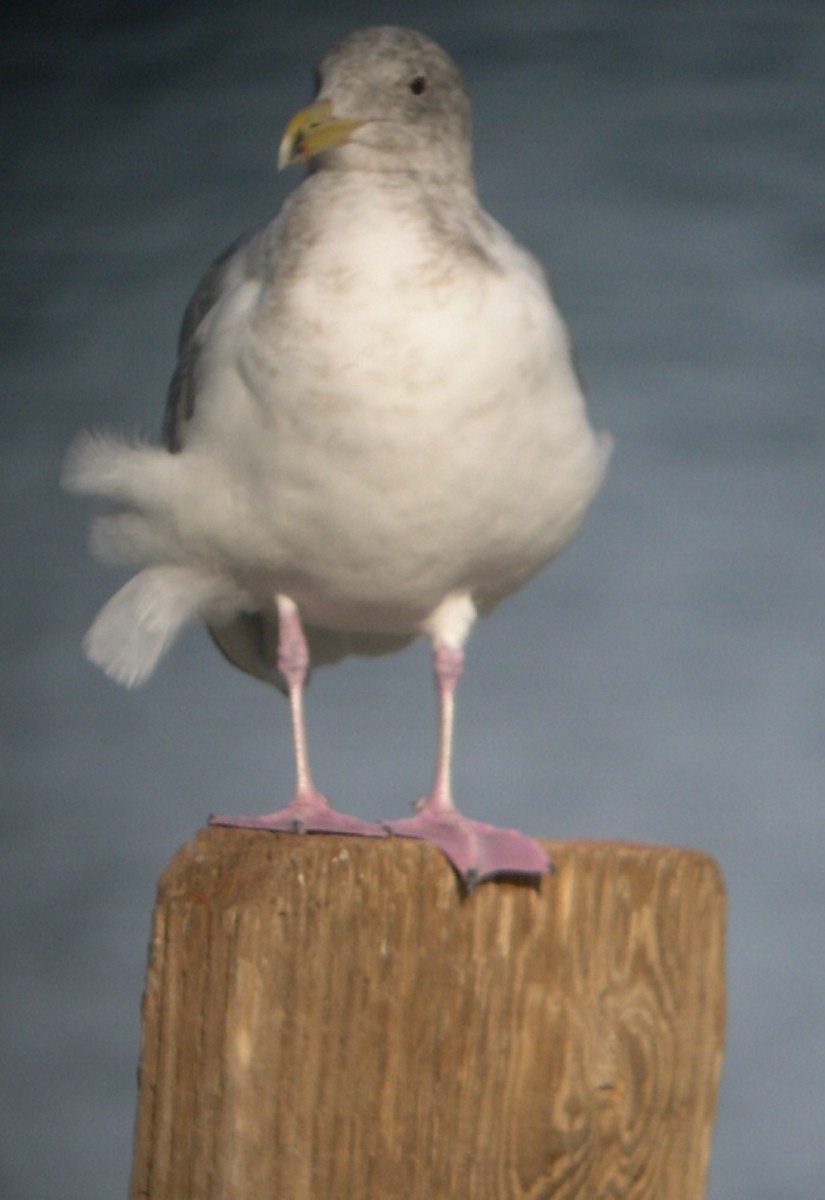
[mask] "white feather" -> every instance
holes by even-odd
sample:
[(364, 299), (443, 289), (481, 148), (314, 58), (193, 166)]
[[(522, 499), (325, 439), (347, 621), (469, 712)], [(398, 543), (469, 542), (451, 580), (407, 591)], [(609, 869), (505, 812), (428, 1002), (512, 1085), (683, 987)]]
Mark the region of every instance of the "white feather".
[(84, 639), (84, 651), (89, 659), (117, 681), (129, 687), (137, 686), (148, 678), (185, 623), (218, 599), (221, 590), (218, 582), (189, 569), (176, 566), (160, 566), (146, 569), (133, 578), (106, 603)]
[(168, 489), (170, 481), (176, 471), (176, 459), (163, 448), (143, 442), (130, 442), (121, 436), (95, 431), (88, 431), (80, 434), (71, 444), (65, 457), (62, 474), (62, 485), (70, 492), (90, 495), (137, 506), (157, 504), (160, 498)]

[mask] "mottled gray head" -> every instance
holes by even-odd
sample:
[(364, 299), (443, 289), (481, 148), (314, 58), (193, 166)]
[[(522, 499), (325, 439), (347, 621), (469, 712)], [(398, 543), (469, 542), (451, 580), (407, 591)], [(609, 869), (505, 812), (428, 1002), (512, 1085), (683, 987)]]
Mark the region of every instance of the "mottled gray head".
[(285, 135), (281, 153), (281, 164), (314, 158), (319, 168), (415, 173), (418, 177), (439, 180), (468, 180), (471, 175), (471, 116), (469, 100), (457, 65), (434, 41), (412, 30), (382, 25), (353, 33), (334, 45), (319, 63), (316, 104), (294, 117)]

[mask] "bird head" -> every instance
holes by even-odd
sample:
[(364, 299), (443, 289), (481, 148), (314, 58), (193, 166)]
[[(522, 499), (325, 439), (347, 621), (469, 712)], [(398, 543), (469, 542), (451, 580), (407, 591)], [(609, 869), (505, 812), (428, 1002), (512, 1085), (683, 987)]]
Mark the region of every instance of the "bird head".
[(315, 103), (297, 113), (288, 124), (280, 146), (279, 167), (312, 160), (316, 168), (386, 172), (401, 171), (437, 181), (471, 178), (471, 117), (469, 100), (456, 64), (434, 41), (414, 31), (385, 25), (356, 32), (334, 45), (324, 56), (317, 70), (318, 87)]

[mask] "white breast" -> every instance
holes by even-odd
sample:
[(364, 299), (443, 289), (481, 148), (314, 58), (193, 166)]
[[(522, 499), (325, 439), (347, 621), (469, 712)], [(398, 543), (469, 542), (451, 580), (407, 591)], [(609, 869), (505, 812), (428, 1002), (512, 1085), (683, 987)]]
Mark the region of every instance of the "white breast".
[(604, 456), (587, 423), (562, 324), (534, 263), (491, 221), (493, 262), (466, 253), (460, 262), (427, 246), (426, 226), (411, 219), (401, 238), (397, 218), (372, 200), (368, 224), (344, 205), (336, 234), (320, 240), (303, 256), (301, 278), (248, 281), (227, 298), (213, 317), (201, 373), (196, 419), (184, 453), (178, 521), (186, 550), (269, 599), (276, 588), (294, 596), (309, 621), (336, 628), (409, 632), (453, 589), (468, 587), (483, 605), (511, 591), (552, 558), (573, 534), (601, 478)]

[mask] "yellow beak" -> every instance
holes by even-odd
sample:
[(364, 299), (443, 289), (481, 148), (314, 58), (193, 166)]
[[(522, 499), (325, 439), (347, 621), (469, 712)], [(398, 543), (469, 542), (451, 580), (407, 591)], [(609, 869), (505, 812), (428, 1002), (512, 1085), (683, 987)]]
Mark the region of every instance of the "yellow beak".
[(280, 145), (278, 160), (279, 170), (296, 162), (304, 162), (321, 152), (342, 143), (365, 122), (351, 119), (340, 119), (333, 116), (331, 101), (323, 100), (297, 112), (288, 123)]

